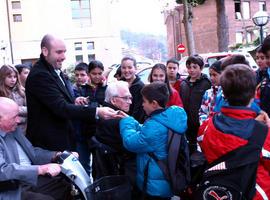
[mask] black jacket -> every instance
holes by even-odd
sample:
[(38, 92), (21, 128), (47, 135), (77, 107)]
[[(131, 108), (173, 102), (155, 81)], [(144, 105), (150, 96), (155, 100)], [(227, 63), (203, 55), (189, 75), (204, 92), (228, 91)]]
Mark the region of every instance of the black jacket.
[(186, 132), (192, 132), (194, 138), (194, 136), (196, 137), (199, 125), (199, 118), (198, 113), (201, 106), (202, 98), (206, 90), (210, 88), (211, 87), (211, 83), (207, 76), (208, 75), (202, 74), (201, 77), (194, 82), (190, 82), (190, 78), (189, 76), (184, 80), (182, 82), (180, 86), (181, 87), (180, 91), (180, 95), (183, 102), (184, 108), (187, 114), (188, 118), (188, 131)]
[(89, 119), (89, 123), (93, 123), (95, 119), (96, 108), (91, 108), (88, 106), (78, 106), (74, 105), (74, 100), (68, 89), (63, 84), (51, 65), (47, 62), (42, 54), (40, 58), (31, 70), (26, 82), (26, 96), (28, 109), (28, 113), (27, 136), (34, 146), (38, 146), (46, 149), (59, 151), (68, 150), (74, 150), (75, 146), (74, 132), (72, 124), (72, 119), (82, 120), (83, 119)]
[[(96, 133), (95, 136), (98, 141), (106, 145), (107, 145), (119, 153), (123, 154), (127, 156), (128, 155), (132, 157), (134, 157), (135, 154), (131, 153), (124, 148), (121, 135), (120, 136), (120, 132), (119, 123), (121, 119), (110, 119), (106, 120), (102, 119), (99, 119), (97, 123)], [(104, 106), (110, 107), (111, 108), (115, 110), (120, 110), (111, 104), (104, 102)]]
[[(83, 96), (84, 97), (88, 97), (89, 102), (89, 106), (94, 108), (96, 107), (104, 104), (105, 94), (105, 93), (107, 86), (98, 85), (97, 88), (94, 89), (94, 88), (87, 84), (86, 85), (82, 85), (80, 88), (80, 90), (74, 90), (75, 97)], [(95, 134), (96, 130), (96, 123), (89, 123), (89, 120), (84, 120), (77, 122), (76, 126), (80, 129), (75, 131), (81, 131), (81, 133), (79, 133), (87, 138), (93, 137), (92, 136)], [(79, 127), (78, 127), (78, 123), (79, 123)]]
[(263, 79), (264, 79), (268, 76), (266, 68), (265, 70), (260, 70), (259, 68), (256, 72), (256, 78), (257, 84), (261, 83)]
[[(139, 76), (138, 78), (137, 74), (135, 79), (129, 88), (129, 90), (131, 94), (133, 99), (132, 98), (132, 103), (130, 106), (129, 115), (133, 116), (138, 122), (142, 123), (145, 121), (146, 115), (143, 109), (142, 105), (143, 101), (141, 93), (142, 88), (144, 87), (144, 83), (141, 80)], [(124, 78), (123, 80), (125, 81)]]

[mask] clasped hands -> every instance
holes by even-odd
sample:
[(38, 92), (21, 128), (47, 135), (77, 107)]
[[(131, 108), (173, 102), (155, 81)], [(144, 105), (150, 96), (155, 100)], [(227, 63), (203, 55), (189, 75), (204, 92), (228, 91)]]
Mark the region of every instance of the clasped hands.
[[(61, 169), (60, 164), (54, 163), (47, 163), (49, 164), (39, 165), (38, 168), (38, 175), (48, 175), (53, 177), (58, 175), (61, 171)], [(79, 156), (77, 152), (72, 152), (73, 155), (78, 158)], [(55, 156), (61, 156), (59, 155), (63, 153), (61, 152), (57, 152)]]

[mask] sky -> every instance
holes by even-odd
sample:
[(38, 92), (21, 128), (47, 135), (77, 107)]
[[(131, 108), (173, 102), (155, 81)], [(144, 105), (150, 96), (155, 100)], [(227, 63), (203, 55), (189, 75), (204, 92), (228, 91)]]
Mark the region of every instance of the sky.
[(117, 17), (119, 22), (119, 26), (123, 29), (126, 29), (135, 32), (150, 33), (156, 35), (164, 35), (167, 33), (166, 32), (163, 15), (161, 12), (160, 4), (158, 0), (115, 0), (115, 5), (117, 12)]

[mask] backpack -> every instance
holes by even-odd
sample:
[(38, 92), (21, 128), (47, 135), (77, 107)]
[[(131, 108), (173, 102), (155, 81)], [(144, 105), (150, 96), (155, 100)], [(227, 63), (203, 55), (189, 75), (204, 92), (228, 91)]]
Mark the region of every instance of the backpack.
[[(170, 184), (172, 191), (174, 195), (179, 195), (182, 191), (186, 189), (189, 183), (191, 178), (190, 173), (190, 161), (188, 143), (185, 134), (176, 134), (173, 130), (169, 129), (168, 134), (168, 156), (166, 160), (160, 160), (156, 157), (154, 153), (148, 153), (149, 156), (154, 159), (164, 174), (165, 177)], [(148, 174), (148, 170), (150, 158), (144, 170), (144, 177), (143, 190), (145, 194)]]
[(199, 185), (195, 194), (196, 200), (212, 200), (216, 199), (237, 200), (252, 199), (256, 192), (255, 186), (256, 182), (256, 177), (258, 165), (263, 144), (268, 132), (268, 127), (264, 125), (259, 122), (255, 121), (255, 125), (251, 136), (248, 140), (248, 143), (222, 156), (212, 163), (207, 166), (203, 174), (202, 181)]

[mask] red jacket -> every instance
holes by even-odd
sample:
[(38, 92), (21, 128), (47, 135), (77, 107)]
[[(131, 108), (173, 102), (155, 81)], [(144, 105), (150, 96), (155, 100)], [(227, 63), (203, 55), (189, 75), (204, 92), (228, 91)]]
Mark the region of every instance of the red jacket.
[(183, 79), (178, 79), (173, 83), (171, 85), (179, 94), (180, 92), (180, 88), (182, 87), (180, 87), (182, 80)]
[[(205, 121), (201, 126), (199, 130), (198, 137), (198, 141), (203, 152), (209, 164), (223, 155), (243, 145), (247, 144), (249, 136), (250, 136), (253, 129), (254, 121), (255, 116), (256, 118), (256, 113), (250, 109), (245, 107), (232, 107), (228, 106), (221, 109), (221, 113), (215, 115), (210, 119)], [(261, 157), (258, 168), (257, 172), (256, 187), (256, 196), (252, 199), (259, 200), (264, 200), (263, 195), (266, 195), (270, 200), (270, 131), (268, 131), (268, 134), (265, 140), (262, 151)]]
[(179, 94), (175, 89), (171, 87), (172, 93), (169, 98), (169, 100), (167, 104), (167, 107), (174, 105), (181, 107), (183, 107), (183, 104)]

